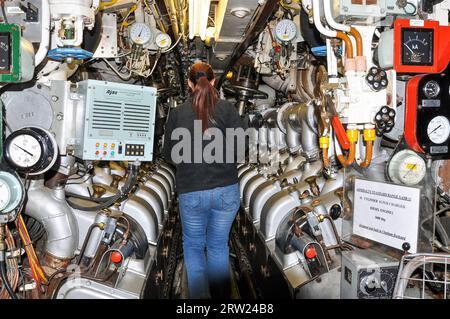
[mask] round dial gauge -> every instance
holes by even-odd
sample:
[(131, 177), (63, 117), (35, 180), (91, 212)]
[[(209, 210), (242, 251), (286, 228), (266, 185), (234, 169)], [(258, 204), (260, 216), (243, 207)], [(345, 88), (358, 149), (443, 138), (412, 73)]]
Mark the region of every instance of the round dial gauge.
[(22, 203), (24, 194), (22, 182), (18, 177), (13, 174), (6, 171), (0, 171), (0, 222), (6, 222), (10, 221), (16, 217), (14, 216), (8, 216), (8, 214), (14, 210)]
[(440, 87), (439, 84), (435, 81), (428, 81), (423, 88), (424, 93), (427, 98), (435, 98), (439, 95), (440, 91)]
[(430, 141), (436, 144), (442, 144), (446, 142), (450, 136), (450, 123), (448, 119), (446, 117), (442, 116), (437, 116), (431, 120), (428, 125), (427, 130), (427, 134)]
[(277, 39), (282, 42), (289, 42), (293, 40), (297, 35), (297, 27), (295, 23), (291, 20), (285, 19), (286, 20), (281, 20), (277, 25), (275, 30)]
[(422, 181), (426, 174), (426, 163), (424, 159), (414, 152), (410, 150), (403, 150), (394, 155), (389, 163), (388, 169), (388, 173), (390, 178), (393, 182), (400, 183), (407, 185), (417, 185)]
[(152, 32), (150, 27), (144, 23), (134, 23), (130, 28), (129, 33), (130, 31), (130, 38), (133, 43), (139, 45), (145, 45), (149, 43), (151, 41), (152, 37)]
[(161, 33), (157, 35), (156, 40), (156, 45), (161, 49), (165, 49), (169, 48), (172, 42), (172, 41), (169, 35), (165, 33)]
[(22, 134), (12, 138), (11, 142), (9, 145), (9, 155), (12, 161), (19, 167), (24, 169), (32, 167), (38, 163), (41, 158), (42, 154), (42, 149), (38, 139), (34, 136), (26, 134)]
[(42, 174), (51, 168), (56, 161), (58, 153), (57, 143), (52, 134), (43, 129), (35, 127), (28, 127), (16, 131), (9, 135), (5, 142), (5, 159), (9, 165), (18, 171), (34, 175)]

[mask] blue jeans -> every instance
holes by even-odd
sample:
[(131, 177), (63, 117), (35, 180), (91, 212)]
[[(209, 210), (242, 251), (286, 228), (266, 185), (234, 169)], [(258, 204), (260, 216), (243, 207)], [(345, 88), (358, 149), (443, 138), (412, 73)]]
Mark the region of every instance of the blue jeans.
[(190, 299), (216, 297), (219, 291), (225, 298), (229, 297), (230, 276), (229, 261), (229, 248), (228, 243), (230, 230), (240, 205), (239, 184), (206, 190), (180, 194), (179, 200), (183, 234), (183, 243), (184, 257), (187, 274)]

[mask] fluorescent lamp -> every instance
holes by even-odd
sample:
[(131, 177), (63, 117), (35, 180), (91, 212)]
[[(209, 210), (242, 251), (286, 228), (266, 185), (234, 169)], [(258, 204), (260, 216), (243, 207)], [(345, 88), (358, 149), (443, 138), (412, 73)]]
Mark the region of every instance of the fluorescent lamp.
[(189, 0), (189, 38), (192, 39), (196, 36), (200, 36), (201, 39), (204, 40), (206, 39), (208, 21), (210, 6), (210, 0)]

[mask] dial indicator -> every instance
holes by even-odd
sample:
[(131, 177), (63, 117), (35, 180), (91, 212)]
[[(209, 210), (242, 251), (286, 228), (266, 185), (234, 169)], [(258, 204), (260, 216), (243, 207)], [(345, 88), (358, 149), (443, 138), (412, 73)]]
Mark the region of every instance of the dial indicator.
[(166, 49), (170, 47), (172, 42), (172, 41), (169, 35), (165, 33), (161, 33), (159, 34), (158, 34), (155, 41), (158, 48), (162, 49)]
[(129, 30), (130, 36), (131, 41), (135, 44), (140, 45), (145, 45), (149, 43), (151, 41), (152, 37), (152, 33), (151, 29), (147, 24), (143, 23), (134, 23), (130, 28)]
[(402, 30), (402, 55), (402, 64), (407, 65), (433, 65), (433, 40), (434, 36), (433, 29), (419, 28), (412, 28), (410, 29), (406, 28)]
[(31, 175), (36, 175), (41, 174), (49, 170), (57, 160), (58, 150), (57, 144), (55, 139), (51, 133), (43, 129), (36, 127), (27, 127), (11, 133), (5, 141), (5, 161), (16, 170), (20, 172), (27, 173)]
[(442, 116), (435, 116), (429, 123), (427, 129), (428, 138), (435, 144), (442, 144), (446, 142), (449, 138), (450, 136), (450, 123), (448, 119), (446, 117)]
[(277, 39), (282, 42), (290, 42), (296, 38), (297, 34), (297, 27), (295, 23), (291, 20), (287, 19), (284, 19), (279, 22), (276, 27), (275, 31)]
[(417, 185), (422, 181), (426, 174), (426, 163), (424, 159), (414, 152), (410, 150), (404, 150), (395, 154), (390, 161), (388, 167), (388, 173), (389, 177), (393, 182), (408, 185)]

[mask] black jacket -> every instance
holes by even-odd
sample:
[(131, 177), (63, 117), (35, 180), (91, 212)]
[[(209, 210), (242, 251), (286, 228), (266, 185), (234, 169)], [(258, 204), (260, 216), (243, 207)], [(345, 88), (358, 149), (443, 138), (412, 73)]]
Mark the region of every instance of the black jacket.
[[(163, 155), (165, 159), (174, 163), (176, 167), (176, 185), (178, 193), (185, 193), (227, 186), (238, 182), (237, 171), (237, 148), (242, 145), (243, 141), (235, 139), (224, 139), (222, 145), (223, 156), (217, 151), (219, 147), (215, 148), (215, 151), (211, 153), (224, 160), (220, 162), (207, 163), (202, 153), (207, 150), (210, 155), (212, 144), (205, 151), (205, 147), (215, 140), (215, 133), (211, 133), (209, 140), (204, 140), (200, 125), (194, 133), (194, 123), (196, 116), (191, 100), (189, 100), (171, 111), (169, 118), (166, 124), (165, 130)], [(219, 100), (214, 110), (214, 114), (208, 127), (219, 129), (225, 138), (227, 128), (239, 128), (246, 129), (234, 105), (227, 101), (223, 100)], [(178, 128), (183, 128), (190, 133), (190, 140), (179, 136), (174, 130)], [(183, 145), (190, 146), (191, 154), (185, 149), (180, 153), (182, 140), (184, 141)], [(182, 155), (183, 159), (181, 163), (179, 158), (172, 158), (172, 149), (176, 157), (178, 153)], [(226, 154), (230, 154), (231, 150), (235, 156), (231, 161), (226, 159)], [(194, 154), (194, 139), (197, 139), (197, 155)], [(204, 133), (208, 136), (208, 130)], [(175, 133), (173, 139), (171, 133)]]

